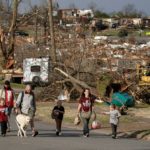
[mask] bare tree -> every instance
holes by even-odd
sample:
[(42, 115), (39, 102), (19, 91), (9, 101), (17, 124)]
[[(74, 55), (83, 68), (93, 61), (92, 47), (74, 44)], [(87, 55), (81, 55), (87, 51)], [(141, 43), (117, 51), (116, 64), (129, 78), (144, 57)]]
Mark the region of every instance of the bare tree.
[(2, 4), (4, 10), (8, 12), (12, 11), (11, 10), (12, 2), (12, 0), (1, 0), (1, 4)]
[(32, 4), (31, 0), (23, 0), (23, 3), (21, 3), (25, 6), (24, 7), (26, 6), (25, 10), (26, 8), (28, 11), (32, 11), (34, 9), (34, 5)]
[(13, 57), (14, 52), (15, 38), (15, 33), (14, 33), (16, 29), (16, 23), (18, 11), (18, 7), (20, 0), (14, 0), (13, 3), (13, 15), (11, 25), (9, 29), (10, 38), (10, 42), (8, 50), (8, 56), (6, 57), (12, 56)]
[(50, 55), (54, 64), (56, 61), (56, 51), (55, 42), (54, 31), (53, 18), (53, 14), (52, 16), (53, 12), (53, 8), (51, 7), (53, 7), (52, 2), (52, 0), (49, 0), (49, 18), (50, 28), (51, 42), (51, 48)]
[(69, 6), (70, 9), (76, 9), (78, 7), (74, 4), (76, 3), (70, 3)]
[[(13, 57), (14, 57), (14, 53), (15, 39), (15, 31), (17, 26), (16, 23), (18, 11), (18, 6), (21, 1), (22, 0), (13, 0), (12, 3), (13, 1), (12, 6), (12, 17), (10, 26), (7, 32), (8, 32), (9, 35), (7, 37), (6, 34), (5, 34), (3, 29), (1, 29), (0, 36), (1, 37), (0, 44), (1, 55), (2, 55), (1, 57), (5, 58), (2, 60), (7, 62), (7, 60), (10, 56)], [(8, 42), (7, 43), (6, 45), (6, 38)], [(9, 2), (8, 0), (7, 2)], [(5, 63), (4, 61), (3, 63)]]
[(136, 9), (134, 4), (128, 4), (124, 6), (122, 10), (122, 13), (125, 15), (123, 16), (130, 17), (141, 17), (143, 14), (143, 12)]
[(3, 4), (2, 0), (0, 0), (0, 11), (4, 10), (3, 9)]
[[(40, 0), (39, 6), (47, 8), (45, 7), (48, 7), (48, 1), (46, 0), (41, 0), (43, 1)], [(52, 1), (53, 1), (54, 0), (52, 0)]]
[(95, 2), (91, 1), (88, 5), (89, 8), (94, 11), (96, 10), (97, 4)]

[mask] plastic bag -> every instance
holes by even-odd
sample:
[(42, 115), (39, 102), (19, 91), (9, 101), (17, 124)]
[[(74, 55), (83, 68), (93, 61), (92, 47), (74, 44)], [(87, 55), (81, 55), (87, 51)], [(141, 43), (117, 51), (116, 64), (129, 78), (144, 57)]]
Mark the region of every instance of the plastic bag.
[(79, 125), (81, 121), (79, 116), (76, 116), (74, 120), (74, 125)]
[(98, 120), (94, 120), (91, 125), (91, 129), (100, 129), (101, 127), (101, 125), (99, 121)]

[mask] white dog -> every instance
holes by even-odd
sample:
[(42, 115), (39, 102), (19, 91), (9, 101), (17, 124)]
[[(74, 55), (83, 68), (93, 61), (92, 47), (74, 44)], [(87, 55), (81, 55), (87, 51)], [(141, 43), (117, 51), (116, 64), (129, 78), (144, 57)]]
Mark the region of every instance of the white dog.
[(24, 137), (22, 136), (27, 137), (26, 131), (27, 127), (28, 126), (31, 119), (30, 117), (22, 114), (18, 114), (16, 117), (16, 123), (18, 127), (18, 136)]

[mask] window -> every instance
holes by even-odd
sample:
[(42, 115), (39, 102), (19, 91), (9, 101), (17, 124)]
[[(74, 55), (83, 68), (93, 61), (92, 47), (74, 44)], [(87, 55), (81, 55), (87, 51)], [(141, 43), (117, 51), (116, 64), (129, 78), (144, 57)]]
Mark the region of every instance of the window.
[(40, 72), (41, 70), (41, 66), (31, 66), (31, 72)]

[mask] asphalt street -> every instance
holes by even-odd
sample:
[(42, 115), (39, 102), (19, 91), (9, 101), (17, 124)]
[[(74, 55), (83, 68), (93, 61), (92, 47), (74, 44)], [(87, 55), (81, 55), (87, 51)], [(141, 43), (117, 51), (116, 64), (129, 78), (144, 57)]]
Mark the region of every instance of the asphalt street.
[(39, 133), (36, 137), (32, 137), (30, 127), (28, 127), (28, 129), (27, 133), (28, 137), (24, 138), (17, 137), (17, 126), (16, 126), (14, 117), (12, 117), (11, 124), (11, 132), (7, 133), (7, 137), (1, 137), (0, 135), (0, 150), (4, 149), (9, 150), (30, 150), (60, 150), (58, 149), (65, 150), (150, 150), (150, 142), (142, 141), (144, 140), (130, 139), (122, 138), (116, 139), (112, 139), (110, 136), (98, 133), (91, 131), (90, 137), (86, 138), (82, 136), (82, 131), (74, 129), (68, 128), (63, 128), (62, 130), (63, 134), (60, 136), (56, 136), (55, 133), (55, 129), (54, 125), (46, 123), (44, 123), (40, 121), (36, 121), (35, 124), (36, 128), (38, 129)]

